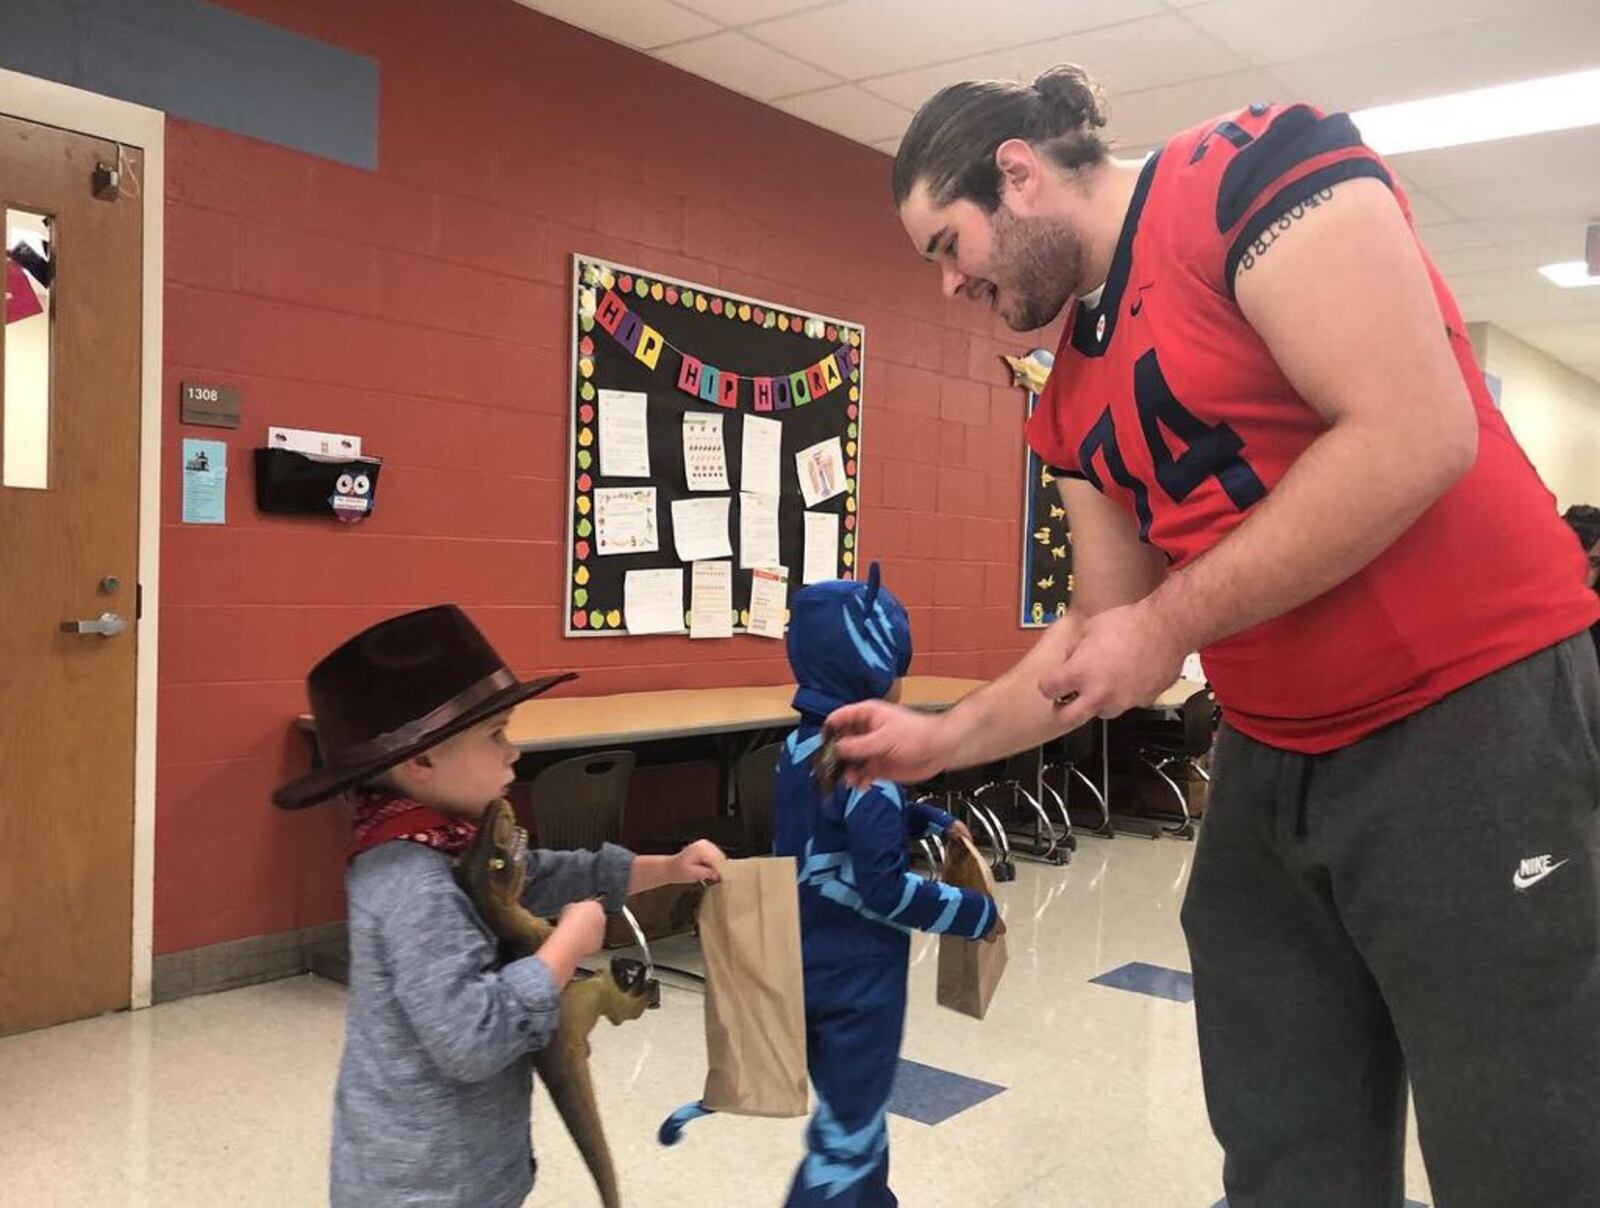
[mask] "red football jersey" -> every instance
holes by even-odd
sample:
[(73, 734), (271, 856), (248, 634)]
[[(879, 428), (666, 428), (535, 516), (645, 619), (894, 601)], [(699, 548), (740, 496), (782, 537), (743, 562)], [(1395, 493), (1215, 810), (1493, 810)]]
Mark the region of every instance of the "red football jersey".
[[(1180, 569), (1233, 531), (1326, 426), (1294, 390), (1233, 299), (1233, 280), (1303, 208), (1321, 205), (1340, 181), (1371, 176), (1390, 186), (1410, 219), (1404, 193), (1347, 117), (1296, 106), (1255, 106), (1180, 134), (1149, 160), (1142, 171), (1098, 306), (1074, 303), (1049, 380), (1027, 428), (1028, 442), (1046, 462), (1087, 481), (1133, 514), (1142, 537)], [(1376, 560), (1327, 594), (1203, 650), (1203, 664), (1231, 725), (1264, 743), (1312, 754), (1347, 745), (1442, 698), (1462, 686), (1585, 629), (1600, 615), (1600, 602), (1584, 585), (1584, 554), (1493, 403), (1453, 298), (1430, 260), (1428, 267), (1445, 327), (1479, 418), (1476, 465)]]

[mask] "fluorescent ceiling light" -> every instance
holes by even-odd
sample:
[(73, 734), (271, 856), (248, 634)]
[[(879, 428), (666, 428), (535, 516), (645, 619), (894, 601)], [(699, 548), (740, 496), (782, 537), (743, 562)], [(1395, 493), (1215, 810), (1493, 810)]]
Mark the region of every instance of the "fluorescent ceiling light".
[(1539, 273), (1553, 283), (1564, 288), (1575, 288), (1587, 286), (1600, 286), (1600, 275), (1589, 275), (1585, 261), (1579, 260), (1546, 265), (1539, 268)]
[(1351, 114), (1369, 147), (1385, 155), (1441, 148), (1600, 124), (1600, 68), (1408, 102), (1380, 106)]

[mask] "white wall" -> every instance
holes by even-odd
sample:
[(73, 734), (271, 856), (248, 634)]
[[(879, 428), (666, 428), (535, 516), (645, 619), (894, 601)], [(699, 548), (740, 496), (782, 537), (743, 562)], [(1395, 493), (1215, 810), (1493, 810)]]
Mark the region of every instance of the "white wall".
[(1582, 375), (1493, 324), (1472, 324), (1470, 335), (1483, 369), (1501, 379), (1501, 408), (1511, 429), (1563, 509), (1574, 503), (1600, 504), (1600, 381)]

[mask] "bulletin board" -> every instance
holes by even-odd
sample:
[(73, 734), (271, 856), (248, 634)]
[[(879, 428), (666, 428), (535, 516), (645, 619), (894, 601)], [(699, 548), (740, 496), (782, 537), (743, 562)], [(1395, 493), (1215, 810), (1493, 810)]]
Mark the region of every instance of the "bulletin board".
[[(731, 631), (748, 630), (754, 565), (744, 565), (745, 508), (753, 525), (776, 509), (778, 562), (789, 570), (785, 603), (804, 583), (808, 549), (812, 576), (819, 574), (824, 546), (815, 531), (836, 528), (837, 541), (827, 577), (854, 578), (860, 531), (860, 452), (865, 371), (865, 331), (860, 324), (688, 282), (581, 253), (573, 256), (572, 355), (565, 630), (569, 637), (628, 636), (629, 572), (683, 569), (680, 634), (690, 632), (693, 561), (679, 557), (673, 504), (726, 498), (729, 556), (710, 560), (731, 562)], [(692, 489), (685, 457), (686, 416), (695, 425), (720, 422), (725, 489)], [(745, 428), (748, 422), (766, 436), (764, 470), (745, 470)], [(699, 486), (716, 468), (703, 439), (692, 442)], [(648, 505), (643, 492), (653, 490), (654, 548), (648, 548)], [(748, 499), (744, 487), (753, 485), (769, 503)], [(770, 473), (772, 446), (779, 445), (776, 473)]]
[[(1024, 628), (1044, 628), (1067, 611), (1074, 585), (1072, 539), (1068, 519), (1055, 484), (1059, 473), (1029, 448), (1025, 452), (1023, 545), (1021, 554), (1020, 625)], [(1022, 358), (1005, 358), (1012, 367), (1017, 385), (1027, 391), (1027, 414), (1030, 419), (1053, 363), (1053, 353), (1037, 348)]]

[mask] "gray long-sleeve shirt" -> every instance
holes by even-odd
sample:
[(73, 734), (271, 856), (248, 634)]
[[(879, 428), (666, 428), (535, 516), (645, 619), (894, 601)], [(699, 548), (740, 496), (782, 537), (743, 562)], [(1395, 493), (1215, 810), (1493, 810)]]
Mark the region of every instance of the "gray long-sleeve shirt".
[[(533, 1183), (530, 1136), (531, 1054), (548, 1043), (558, 1023), (559, 993), (545, 965), (535, 957), (497, 967), (497, 943), (455, 880), (449, 855), (420, 844), (394, 840), (355, 857), (347, 869), (350, 969), (345, 1045), (335, 1094), (330, 1189), (332, 1208), (497, 1208), (522, 1204)], [(633, 856), (609, 844), (598, 853), (532, 851), (523, 901), (537, 915), (552, 916), (565, 904), (604, 893), (608, 912), (624, 906)]]

